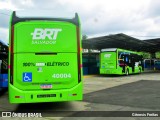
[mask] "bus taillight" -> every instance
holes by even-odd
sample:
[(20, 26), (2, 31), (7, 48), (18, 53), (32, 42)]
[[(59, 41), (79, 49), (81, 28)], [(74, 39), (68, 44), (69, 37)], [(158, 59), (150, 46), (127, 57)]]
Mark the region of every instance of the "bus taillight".
[(14, 42), (14, 26), (12, 26), (11, 33), (11, 42), (10, 55), (11, 53), (10, 62), (10, 83), (13, 84), (13, 67), (14, 53), (14, 48), (13, 50)]
[(79, 28), (78, 26), (76, 32), (77, 30), (77, 51), (78, 53), (77, 54), (78, 58), (77, 56), (78, 62), (78, 83), (82, 82), (81, 81), (81, 56), (80, 55), (81, 49), (80, 45), (81, 47), (80, 42), (80, 33)]

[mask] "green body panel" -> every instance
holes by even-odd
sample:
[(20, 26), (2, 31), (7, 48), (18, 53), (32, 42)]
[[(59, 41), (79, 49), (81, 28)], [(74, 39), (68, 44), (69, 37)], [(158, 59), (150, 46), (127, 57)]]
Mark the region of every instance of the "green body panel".
[[(41, 21), (31, 21), (29, 22), (23, 22), (17, 23), (14, 27), (15, 32), (14, 41), (14, 53), (27, 52), (49, 52), (77, 52), (77, 39), (76, 30), (76, 26), (70, 23), (64, 22), (53, 22), (49, 21), (45, 22)], [(32, 32), (33, 34), (35, 29), (35, 28), (47, 29), (61, 29), (61, 31), (58, 31), (56, 35), (55, 34), (56, 39), (48, 40), (50, 39), (46, 36), (44, 40), (41, 40), (37, 39), (33, 40)], [(51, 37), (53, 38), (54, 37), (54, 33)]]
[[(62, 89), (74, 87), (78, 82), (77, 77), (78, 79), (78, 73), (77, 69), (78, 65), (74, 62), (77, 61), (77, 54), (75, 53), (57, 53), (57, 55), (36, 55), (33, 53), (18, 53), (20, 54), (15, 54), (14, 76), (14, 86), (19, 89), (24, 90), (39, 90), (41, 84), (52, 84), (53, 88), (50, 89)], [(24, 82), (23, 79), (23, 73), (26, 72), (31, 72), (32, 74), (32, 82)], [(64, 64), (66, 66), (60, 66)], [(39, 65), (42, 64), (43, 62), (43, 65)]]
[[(118, 49), (115, 51), (109, 51), (101, 52), (100, 55), (100, 74), (114, 74), (123, 75), (127, 73), (125, 72), (122, 72), (123, 68), (119, 66), (119, 61), (117, 60), (119, 60), (118, 56), (118, 52), (132, 53), (133, 54), (141, 55), (140, 53), (132, 51), (122, 49)], [(142, 66), (135, 66), (134, 68), (134, 72), (132, 72), (132, 68), (128, 66), (125, 66), (125, 71), (128, 69), (130, 74), (137, 73), (143, 72), (142, 71)]]
[[(12, 77), (10, 74), (10, 68), (9, 71), (9, 99), (10, 103), (21, 103), (44, 102), (64, 101), (77, 100), (82, 100), (82, 84), (83, 80), (82, 75), (82, 68), (80, 68), (81, 74), (81, 80), (82, 81), (78, 82), (78, 68), (82, 63), (82, 50), (78, 55), (78, 38), (80, 41), (79, 48), (81, 48), (81, 33), (80, 26), (76, 26), (76, 25), (69, 22), (63, 21), (59, 21), (31, 20), (29, 21), (19, 22), (14, 25), (14, 36), (12, 31), (13, 33), (12, 25), (10, 25), (10, 47), (13, 45), (13, 83), (10, 82)], [(10, 48), (9, 56), (9, 65), (11, 65), (11, 50)], [(14, 42), (11, 46), (11, 36), (13, 36)], [(78, 56), (80, 59), (80, 64), (78, 64)], [(49, 88), (45, 88), (44, 86), (49, 86)], [(37, 97), (41, 95), (44, 97)], [(51, 97), (45, 97), (49, 95)], [(12, 23), (12, 16), (11, 21)]]

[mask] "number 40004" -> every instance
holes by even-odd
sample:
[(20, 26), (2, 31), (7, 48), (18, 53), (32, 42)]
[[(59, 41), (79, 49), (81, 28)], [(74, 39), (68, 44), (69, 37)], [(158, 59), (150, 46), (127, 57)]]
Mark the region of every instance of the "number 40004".
[(71, 78), (71, 74), (70, 73), (66, 74), (68, 73), (62, 73), (60, 74), (53, 74), (52, 77), (55, 78)]

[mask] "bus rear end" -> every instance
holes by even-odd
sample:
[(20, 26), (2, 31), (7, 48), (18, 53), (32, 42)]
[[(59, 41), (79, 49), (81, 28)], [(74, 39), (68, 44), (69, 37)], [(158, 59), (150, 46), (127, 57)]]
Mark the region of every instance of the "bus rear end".
[(10, 103), (22, 103), (45, 102), (63, 101), (78, 100), (82, 100), (82, 85), (81, 52), (80, 29), (80, 25), (77, 13), (73, 19), (51, 18), (21, 18), (17, 17), (14, 11), (11, 19), (10, 36), (10, 59), (9, 63), (10, 67), (9, 72), (9, 99)]
[(114, 48), (110, 48), (106, 49), (102, 49), (100, 55), (100, 74), (116, 74), (117, 70), (117, 51), (116, 50), (118, 49)]

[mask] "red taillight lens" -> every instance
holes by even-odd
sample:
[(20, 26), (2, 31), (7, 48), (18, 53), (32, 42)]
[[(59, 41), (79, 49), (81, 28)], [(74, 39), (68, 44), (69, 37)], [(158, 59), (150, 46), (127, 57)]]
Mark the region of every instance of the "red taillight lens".
[(75, 94), (72, 94), (72, 96), (77, 96), (76, 92)]
[(15, 98), (20, 98), (20, 96), (15, 96)]

